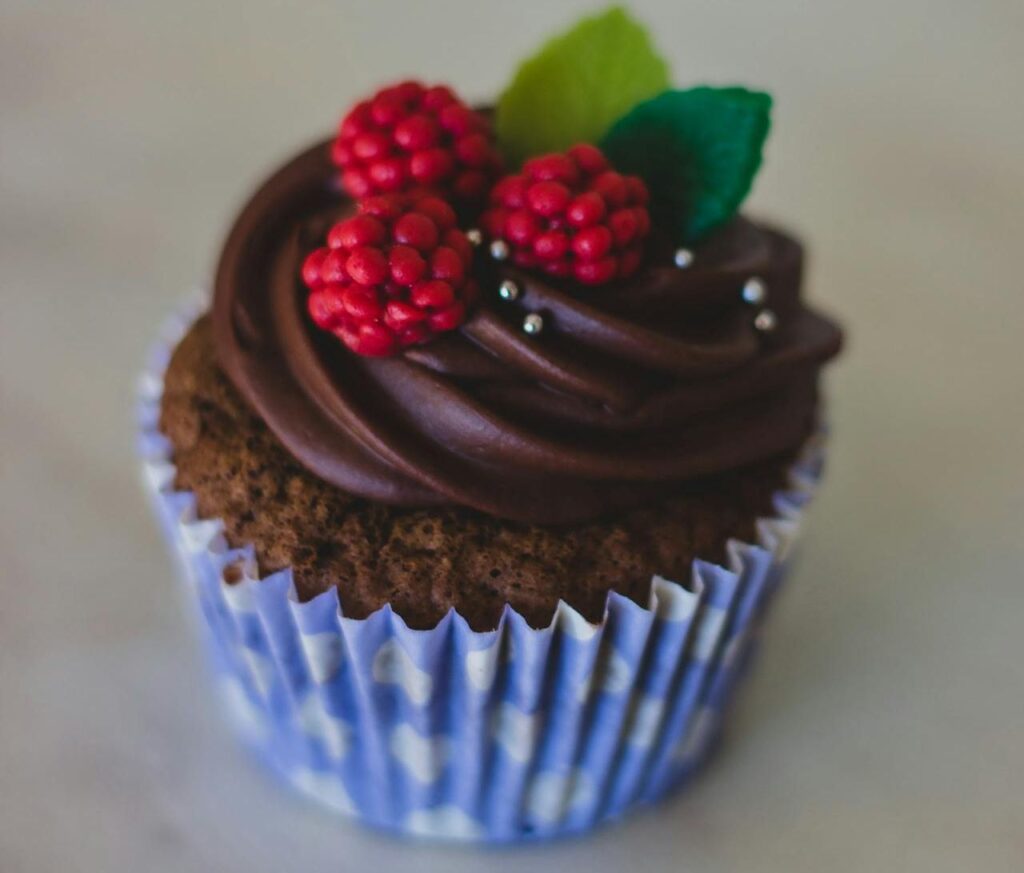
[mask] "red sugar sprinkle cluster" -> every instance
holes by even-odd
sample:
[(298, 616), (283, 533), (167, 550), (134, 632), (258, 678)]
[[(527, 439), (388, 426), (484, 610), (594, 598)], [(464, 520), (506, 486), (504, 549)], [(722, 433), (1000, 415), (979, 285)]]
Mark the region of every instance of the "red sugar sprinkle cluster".
[(359, 201), (357, 214), (334, 225), (328, 233), (327, 246), (314, 250), (302, 264), (302, 279), (311, 290), (306, 304), (311, 318), (321, 328), (335, 333), (353, 353), (377, 357), (391, 355), (403, 348), (426, 342), (437, 334), (453, 330), (461, 324), (477, 289), (469, 274), (473, 246), (457, 227), (454, 209), (438, 196), (370, 196)]
[(343, 119), (331, 149), (332, 160), (341, 170), (341, 184), (358, 205), (358, 213), (332, 226), (324, 246), (307, 255), (300, 273), (309, 290), (307, 309), (316, 326), (335, 334), (353, 353), (377, 357), (391, 355), (461, 326), (478, 290), (471, 276), (472, 244), (458, 228), (455, 206), (473, 213), (489, 202), (479, 221), (493, 240), (504, 240), (515, 264), (593, 285), (632, 275), (642, 260), (642, 242), (649, 232), (648, 191), (640, 178), (616, 173), (598, 147), (586, 144), (528, 160), (520, 172), (498, 179), (502, 164), (487, 117), (468, 108), (449, 88), (406, 81), (384, 89), (356, 105)]
[(358, 103), (344, 118), (332, 146), (332, 161), (342, 170), (342, 183), (349, 194), (356, 199), (379, 193), (406, 191), (412, 188), (428, 188), (466, 203), (482, 203), (493, 180), (501, 169), (501, 160), (487, 118), (469, 108), (446, 86), (426, 87), (419, 82), (408, 81), (383, 89), (371, 98)]
[(491, 189), (490, 206), (481, 219), (485, 230), (493, 239), (502, 239), (509, 245), (513, 262), (520, 266), (539, 269), (556, 276), (571, 277), (584, 284), (599, 284), (633, 274), (642, 260), (641, 242), (650, 230), (647, 187), (639, 177), (616, 173), (598, 147), (580, 143), (564, 153), (549, 154), (528, 160), (520, 173), (505, 176)]

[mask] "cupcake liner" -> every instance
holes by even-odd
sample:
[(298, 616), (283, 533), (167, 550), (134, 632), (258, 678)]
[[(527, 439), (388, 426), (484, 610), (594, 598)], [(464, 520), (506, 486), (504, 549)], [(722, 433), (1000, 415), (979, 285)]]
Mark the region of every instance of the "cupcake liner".
[(656, 799), (685, 782), (706, 758), (752, 651), (766, 605), (783, 580), (785, 567), (823, 463), (823, 437), (812, 437), (791, 472), (789, 489), (775, 495), (775, 516), (757, 521), (757, 543), (729, 542), (727, 567), (694, 560), (690, 579), (680, 582), (655, 577), (646, 607), (611, 592), (602, 622), (593, 625), (562, 601), (548, 627), (533, 629), (521, 615), (507, 606), (495, 631), (477, 632), (453, 609), (432, 630), (412, 630), (388, 605), (363, 619), (346, 618), (334, 589), (299, 603), (289, 569), (259, 578), (253, 548), (229, 548), (221, 520), (197, 518), (194, 495), (175, 491), (171, 447), (157, 428), (165, 367), (172, 348), (205, 304), (199, 296), (165, 327), (140, 383), (139, 448), (146, 483), (182, 571), (222, 694), (244, 740), (287, 782), (330, 807), (373, 826), (409, 835), (450, 840), (508, 842), (578, 833)]

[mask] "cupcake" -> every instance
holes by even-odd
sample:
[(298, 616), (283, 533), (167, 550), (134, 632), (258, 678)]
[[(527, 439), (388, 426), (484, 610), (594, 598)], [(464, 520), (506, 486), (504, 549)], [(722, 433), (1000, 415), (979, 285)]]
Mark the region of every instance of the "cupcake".
[(353, 105), (333, 136), (301, 152), (267, 179), (240, 211), (221, 253), (211, 295), (172, 320), (146, 372), (141, 397), (141, 448), (147, 481), (198, 613), (217, 681), (247, 743), (290, 784), (368, 825), (422, 837), (505, 842), (583, 832), (683, 785), (709, 754), (785, 563), (824, 459), (818, 373), (840, 348), (840, 330), (801, 298), (802, 247), (794, 237), (738, 213), (761, 161), (772, 100), (746, 88), (671, 89), (663, 62), (638, 24), (615, 10), (581, 22), (526, 61), (493, 107), (475, 109), (446, 86), (401, 81)]

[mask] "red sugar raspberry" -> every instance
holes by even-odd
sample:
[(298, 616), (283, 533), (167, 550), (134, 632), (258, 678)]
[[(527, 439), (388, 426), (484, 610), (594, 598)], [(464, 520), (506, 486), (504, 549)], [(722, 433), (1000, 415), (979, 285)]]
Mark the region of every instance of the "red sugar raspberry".
[(352, 351), (364, 356), (388, 356), (408, 347), (430, 341), (436, 334), (456, 329), (465, 320), (467, 309), (476, 295), (476, 286), (469, 273), (473, 247), (457, 226), (455, 210), (445, 201), (432, 195), (371, 196), (359, 202), (359, 212), (333, 226), (327, 235), (327, 245), (311, 252), (302, 263), (301, 278), (309, 290), (307, 310), (315, 325), (334, 334)]
[(578, 144), (563, 153), (547, 154), (527, 161), (519, 174), (506, 175), (491, 190), (490, 205), (481, 218), (481, 227), (490, 237), (506, 241), (514, 263), (587, 284), (599, 284), (634, 274), (642, 260), (642, 244), (650, 229), (647, 188), (640, 178), (616, 173), (600, 150), (591, 144)]
[(493, 178), (501, 171), (501, 162), (488, 119), (468, 107), (446, 86), (427, 87), (411, 80), (386, 88), (352, 108), (342, 121), (332, 147), (332, 159), (341, 171), (342, 184), (351, 196), (358, 199), (375, 194), (425, 188), (470, 205), (483, 203)]

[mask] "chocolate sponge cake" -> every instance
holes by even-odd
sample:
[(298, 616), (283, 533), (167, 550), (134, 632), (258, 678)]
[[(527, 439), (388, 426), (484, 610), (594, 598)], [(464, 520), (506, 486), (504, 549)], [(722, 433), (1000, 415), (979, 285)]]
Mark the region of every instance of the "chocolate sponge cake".
[(592, 622), (600, 620), (609, 590), (645, 602), (653, 575), (685, 579), (694, 556), (721, 563), (727, 538), (754, 539), (754, 519), (772, 513), (771, 495), (783, 487), (792, 456), (787, 453), (734, 471), (680, 485), (673, 494), (602, 520), (557, 527), (508, 522), (462, 507), (409, 508), (384, 504), (350, 494), (310, 473), (287, 452), (258, 416), (250, 410), (216, 364), (210, 318), (202, 318), (177, 347), (166, 374), (161, 427), (173, 444), (178, 489), (195, 493), (202, 516), (224, 519), (229, 540), (236, 545), (253, 543), (263, 574), (291, 566), (299, 598), (307, 599), (335, 585), (346, 616), (363, 617), (388, 602), (413, 627), (432, 627), (452, 606), (480, 631), (495, 626), (506, 602), (539, 627), (549, 622), (558, 599), (567, 600)]

